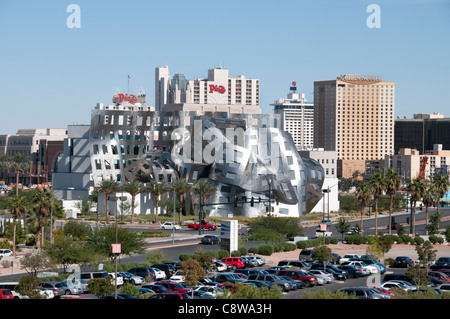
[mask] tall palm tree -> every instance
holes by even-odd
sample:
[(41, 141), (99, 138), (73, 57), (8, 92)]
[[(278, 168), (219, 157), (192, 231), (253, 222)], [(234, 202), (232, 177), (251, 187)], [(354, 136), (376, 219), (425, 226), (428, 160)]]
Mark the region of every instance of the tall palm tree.
[(28, 208), (28, 202), (27, 202), (25, 197), (23, 196), (15, 195), (11, 197), (10, 204), (11, 213), (13, 217), (13, 255), (15, 258), (16, 254), (16, 231), (17, 219), (19, 219), (23, 217), (26, 212)]
[(154, 223), (156, 224), (158, 221), (158, 212), (160, 196), (170, 190), (169, 189), (168, 186), (164, 182), (160, 182), (155, 180), (151, 180), (145, 187), (146, 191), (152, 194), (154, 198), (155, 208), (155, 218)]
[(379, 234), (378, 233), (378, 227), (377, 223), (378, 213), (378, 200), (383, 194), (385, 187), (384, 179), (381, 173), (377, 171), (373, 176), (369, 184), (372, 190), (372, 194), (374, 198), (375, 206), (375, 235)]
[(26, 170), (27, 170), (31, 163), (30, 159), (25, 154), (21, 153), (17, 153), (13, 158), (12, 167), (14, 169), (15, 175), (15, 185), (16, 195), (18, 195), (19, 174), (20, 172), (23, 175)]
[(411, 222), (412, 228), (412, 232), (411, 236), (415, 234), (415, 219), (416, 203), (421, 200), (425, 191), (425, 187), (420, 178), (416, 178), (410, 182), (407, 188), (407, 190), (410, 194), (412, 202), (413, 200), (412, 214), (412, 218)]
[(426, 209), (426, 225), (425, 229), (426, 233), (426, 236), (428, 236), (428, 229), (429, 211), (429, 207), (432, 206), (434, 202), (433, 197), (433, 185), (430, 181), (426, 180), (424, 184), (424, 192), (423, 194), (422, 201)]
[(360, 221), (361, 230), (363, 230), (363, 215), (364, 209), (368, 204), (371, 198), (372, 194), (369, 184), (363, 183), (360, 187), (358, 191), (356, 196), (360, 207), (361, 209), (361, 223)]
[(1, 154), (0, 157), (0, 166), (2, 171), (2, 175), (5, 170), (6, 170), (6, 176), (5, 180), (8, 185), (10, 181), (10, 170), (12, 169), (13, 163), (12, 158), (9, 156), (5, 154)]
[[(37, 244), (42, 248), (41, 240), (42, 232), (45, 222), (45, 218), (50, 215), (55, 202), (55, 198), (52, 190), (47, 188), (41, 189), (38, 188), (33, 198), (34, 204), (35, 202), (37, 206), (38, 222), (38, 227), (36, 239)], [(52, 231), (51, 234), (52, 237)]]
[[(202, 205), (206, 205), (207, 200), (208, 196), (217, 190), (217, 187), (210, 181), (206, 179), (202, 180), (198, 180), (196, 184), (194, 185), (193, 189), (194, 193), (201, 195)], [(203, 218), (204, 220), (204, 216), (200, 216), (202, 220)], [(199, 215), (203, 213), (204, 212), (199, 212)]]
[(385, 176), (385, 190), (387, 194), (389, 194), (390, 198), (389, 209), (389, 234), (391, 234), (392, 219), (393, 205), (393, 199), (396, 193), (399, 189), (401, 185), (401, 180), (400, 176), (397, 171), (393, 169), (389, 169), (386, 175)]
[(144, 186), (144, 185), (141, 181), (135, 180), (131, 180), (133, 181), (127, 181), (122, 187), (123, 190), (131, 195), (131, 223), (135, 222), (134, 221), (135, 200), (137, 195), (145, 191)]
[(434, 184), (436, 194), (437, 194), (437, 214), (439, 217), (439, 213), (440, 199), (445, 195), (448, 190), (450, 183), (447, 176), (445, 174), (441, 174), (436, 177), (435, 178), (432, 183)]
[(106, 219), (106, 223), (110, 224), (109, 223), (110, 221), (109, 218), (109, 204), (110, 196), (115, 193), (119, 190), (119, 184), (118, 182), (111, 179), (103, 179), (99, 184), (97, 187), (97, 191), (105, 195), (105, 199)]
[(180, 178), (171, 183), (171, 185), (175, 190), (179, 198), (180, 205), (179, 206), (179, 224), (183, 223), (182, 222), (182, 207), (184, 196), (186, 193), (190, 191), (192, 187), (190, 183), (186, 180)]

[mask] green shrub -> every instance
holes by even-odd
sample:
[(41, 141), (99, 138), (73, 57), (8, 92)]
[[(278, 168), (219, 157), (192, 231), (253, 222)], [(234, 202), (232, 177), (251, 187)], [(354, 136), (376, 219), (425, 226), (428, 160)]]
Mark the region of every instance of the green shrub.
[(255, 246), (249, 248), (249, 253), (256, 254), (258, 253), (258, 250), (259, 248)]
[(309, 247), (309, 245), (310, 245), (308, 240), (304, 241), (300, 241), (296, 242), (296, 245), (298, 249), (305, 249)]
[(226, 250), (219, 250), (218, 253), (218, 259), (221, 259), (229, 256), (229, 252)]
[(273, 247), (273, 252), (279, 252), (283, 251), (283, 248), (281, 244), (276, 244), (272, 245)]
[(283, 251), (292, 251), (296, 249), (298, 247), (295, 244), (291, 243), (282, 243)]
[(417, 235), (414, 239), (414, 243), (417, 245), (422, 245), (425, 241), (422, 237), (418, 236)]
[(241, 256), (244, 256), (248, 254), (248, 249), (246, 247), (242, 246), (238, 248), (238, 252), (239, 251)]
[(241, 255), (239, 251), (240, 250), (236, 250), (231, 252), (231, 257), (240, 257)]
[(402, 240), (404, 244), (414, 244), (414, 239), (411, 237), (405, 234), (405, 235), (398, 236), (402, 239)]
[(272, 255), (274, 251), (274, 247), (271, 245), (268, 244), (264, 244), (260, 246), (259, 245), (258, 254), (268, 256)]
[(430, 237), (429, 235), (429, 241), (433, 244), (442, 244), (444, 242), (443, 238), (435, 235), (431, 235)]
[(338, 244), (338, 239), (336, 238), (331, 238), (330, 241), (331, 244)]
[[(179, 257), (180, 261), (184, 261), (188, 259), (193, 258), (193, 255), (189, 254), (180, 254)], [(228, 257), (228, 254), (227, 255)]]

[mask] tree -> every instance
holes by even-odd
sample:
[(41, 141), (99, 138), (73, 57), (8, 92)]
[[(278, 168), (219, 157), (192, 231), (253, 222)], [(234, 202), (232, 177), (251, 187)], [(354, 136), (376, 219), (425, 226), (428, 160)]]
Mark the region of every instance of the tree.
[(429, 265), (433, 263), (436, 259), (437, 255), (437, 250), (433, 249), (433, 246), (430, 241), (426, 241), (421, 245), (416, 245), (416, 251), (418, 255), (418, 258), (426, 270), (426, 273), (428, 273), (429, 267)]
[[(37, 189), (33, 199), (37, 206), (38, 227), (37, 232), (36, 241), (39, 247), (42, 248), (41, 237), (43, 229), (45, 222), (45, 218), (50, 215), (54, 206), (55, 199), (53, 193), (53, 191), (47, 188), (42, 189)], [(51, 230), (50, 236), (53, 236), (53, 230)]]
[(43, 253), (36, 253), (32, 254), (26, 254), (20, 261), (21, 269), (25, 269), (29, 275), (36, 277), (38, 272), (52, 267), (53, 265), (47, 255)]
[(79, 210), (82, 215), (86, 215), (90, 213), (91, 209), (95, 206), (95, 203), (88, 198), (83, 198), (75, 203), (75, 207)]
[(11, 213), (13, 217), (13, 255), (15, 258), (16, 254), (16, 231), (17, 219), (19, 219), (23, 217), (26, 212), (28, 208), (28, 204), (25, 198), (25, 197), (18, 195), (14, 195), (11, 199), (10, 201)]
[(433, 181), (434, 187), (437, 199), (437, 213), (439, 216), (439, 213), (440, 199), (444, 197), (444, 196), (448, 190), (450, 183), (447, 176), (444, 174), (439, 174)]
[(134, 217), (135, 203), (136, 196), (143, 192), (144, 192), (144, 184), (140, 181), (136, 180), (132, 180), (125, 183), (122, 187), (123, 190), (131, 195), (131, 223), (135, 222), (134, 221)]
[(193, 287), (195, 287), (201, 280), (205, 278), (206, 274), (206, 272), (199, 262), (194, 259), (190, 258), (186, 260), (181, 262), (181, 268), (183, 272), (185, 275), (185, 282), (189, 285)]
[(270, 288), (265, 287), (259, 288), (249, 285), (245, 285), (241, 283), (238, 283), (233, 285), (231, 289), (234, 293), (229, 293), (228, 289), (224, 289), (224, 294), (219, 296), (218, 299), (247, 299), (251, 300), (268, 299), (284, 299), (283, 293), (280, 289), (276, 288)]
[(262, 216), (253, 218), (248, 221), (249, 231), (252, 240), (257, 240), (277, 242), (284, 240), (286, 236), (293, 236), (303, 232), (303, 227), (302, 227), (298, 218), (290, 217), (277, 217), (269, 215), (270, 216)]
[(375, 234), (378, 234), (378, 227), (377, 223), (378, 215), (378, 200), (383, 194), (385, 187), (384, 179), (381, 173), (377, 171), (373, 176), (369, 184), (372, 190), (373, 198), (374, 196), (375, 210)]
[(364, 209), (368, 204), (370, 201), (372, 195), (370, 186), (369, 185), (364, 183), (360, 187), (358, 191), (356, 196), (357, 196), (358, 203), (360, 207), (361, 211), (361, 221), (360, 226), (361, 224), (361, 228), (363, 231), (363, 215)]
[(42, 299), (42, 296), (40, 292), (40, 282), (41, 282), (40, 278), (38, 278), (34, 276), (23, 276), (20, 280), (16, 287), (13, 289), (17, 292), (23, 296), (27, 296), (31, 299)]
[(24, 174), (24, 171), (27, 170), (31, 163), (30, 159), (24, 154), (22, 153), (18, 153), (13, 157), (12, 168), (14, 169), (15, 175), (15, 183), (16, 197), (18, 194), (19, 174), (20, 173)]
[(349, 232), (351, 227), (349, 223), (346, 219), (341, 217), (336, 225), (336, 228), (339, 233), (341, 233), (342, 237), (343, 240), (344, 238), (344, 234)]
[(397, 171), (393, 170), (394, 169), (389, 169), (388, 172), (385, 177), (385, 189), (390, 198), (389, 205), (389, 234), (391, 234), (392, 218), (393, 208), (392, 210), (393, 204), (393, 199), (396, 193), (399, 189), (401, 184), (401, 179)]
[[(434, 203), (432, 194), (434, 185), (428, 181), (425, 181), (424, 186), (424, 192), (422, 197), (422, 201), (426, 209), (426, 223), (427, 225), (428, 224), (429, 216), (429, 207), (433, 205), (433, 203)], [(426, 224), (425, 231), (426, 229), (426, 231), (425, 235), (428, 236), (428, 228)]]
[[(202, 180), (200, 180), (194, 185), (193, 189), (194, 193), (199, 194), (201, 198), (203, 206), (204, 205), (206, 205), (208, 196), (213, 193), (217, 190), (217, 188), (213, 183), (206, 179)], [(202, 220), (206, 216), (200, 216)], [(199, 215), (203, 213), (199, 212)]]
[(412, 215), (412, 221), (411, 219), (412, 227), (412, 234), (415, 234), (415, 221), (416, 203), (422, 199), (423, 193), (425, 192), (425, 188), (420, 178), (415, 178), (415, 179), (411, 181), (407, 188), (407, 189), (410, 194), (412, 202), (413, 200)]
[(160, 196), (165, 193), (169, 190), (168, 186), (163, 182), (159, 182), (155, 180), (151, 180), (145, 187), (145, 190), (153, 195), (155, 206), (155, 216), (154, 223), (158, 223), (158, 210), (159, 206)]
[[(136, 232), (132, 232), (126, 229), (122, 228), (117, 228), (117, 230), (115, 226), (109, 226), (95, 231), (86, 238), (86, 246), (93, 251), (101, 255), (111, 258), (112, 261), (116, 255), (111, 252), (111, 244), (116, 243), (121, 243), (121, 248), (122, 254), (126, 255), (130, 255), (134, 253), (142, 253), (143, 251), (144, 242), (142, 238)], [(117, 241), (116, 238), (116, 229), (117, 231)]]
[(171, 185), (175, 190), (179, 198), (179, 224), (183, 223), (182, 222), (182, 207), (184, 196), (187, 192), (189, 192), (192, 188), (191, 184), (186, 180), (180, 178), (173, 182), (172, 183)]
[(97, 278), (96, 278), (89, 280), (89, 292), (93, 294), (99, 298), (108, 295), (115, 293), (116, 287), (115, 287), (113, 278), (108, 276), (109, 277)]
[(324, 245), (322, 246), (320, 246), (314, 249), (314, 253), (313, 253), (312, 257), (314, 260), (319, 262), (323, 264), (324, 268), (325, 271), (326, 267), (326, 264), (330, 261), (332, 256), (331, 254), (332, 252), (330, 248)]
[[(106, 219), (106, 223), (110, 224), (109, 223), (110, 221), (109, 218), (109, 204), (110, 196), (115, 193), (119, 190), (119, 183), (111, 179), (103, 179), (96, 188), (98, 192), (105, 195), (105, 199)], [(97, 219), (98, 221), (98, 216)]]

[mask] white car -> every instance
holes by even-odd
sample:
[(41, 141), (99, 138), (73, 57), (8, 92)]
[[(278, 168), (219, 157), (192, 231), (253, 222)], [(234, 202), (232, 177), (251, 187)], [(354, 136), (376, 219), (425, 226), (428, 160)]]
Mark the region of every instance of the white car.
[(341, 263), (341, 265), (348, 265), (356, 267), (359, 267), (366, 271), (364, 271), (366, 275), (379, 273), (379, 271), (378, 267), (370, 265), (365, 264), (364, 262), (358, 261), (349, 261)]
[(342, 264), (343, 262), (347, 262), (350, 261), (351, 258), (360, 258), (360, 256), (356, 254), (346, 254), (338, 261)]
[(220, 287), (214, 286), (203, 286), (196, 288), (195, 291), (199, 291), (206, 292), (212, 295), (217, 298), (219, 296), (223, 295), (223, 291)]
[(318, 270), (309, 270), (308, 272), (312, 273), (316, 277), (324, 279), (326, 283), (330, 283), (334, 280), (334, 276), (332, 274), (323, 272), (324, 271)]
[(248, 256), (248, 258), (256, 260), (258, 262), (259, 266), (262, 266), (266, 264), (266, 260), (264, 258), (257, 256)]
[(185, 279), (185, 277), (182, 271), (180, 270), (179, 270), (175, 272), (169, 279), (173, 281), (179, 282), (183, 282)]
[(0, 249), (0, 259), (4, 257), (10, 256), (12, 255), (12, 251), (9, 249)]
[[(123, 285), (124, 284), (123, 277), (119, 276), (117, 276), (117, 286)], [(116, 281), (115, 280), (115, 274), (116, 273), (112, 272), (108, 274), (112, 277), (112, 282), (114, 285)]]
[(173, 223), (171, 222), (165, 222), (165, 223), (161, 225), (161, 229), (171, 229), (180, 230), (181, 228), (181, 226)]
[(157, 268), (152, 268), (155, 272), (155, 280), (161, 280), (166, 279), (166, 275), (165, 272)]
[(414, 290), (417, 288), (414, 286), (410, 286), (400, 281), (396, 281), (392, 280), (394, 281), (388, 281), (381, 284), (379, 286), (387, 290), (391, 290), (394, 287), (402, 289), (406, 291)]
[(227, 270), (228, 268), (226, 264), (220, 261), (216, 260), (215, 262), (214, 260), (214, 263), (216, 267), (216, 269), (218, 272), (222, 272)]
[(42, 298), (47, 299), (53, 299), (55, 297), (54, 293), (51, 289), (41, 288), (40, 292), (40, 296), (41, 294)]

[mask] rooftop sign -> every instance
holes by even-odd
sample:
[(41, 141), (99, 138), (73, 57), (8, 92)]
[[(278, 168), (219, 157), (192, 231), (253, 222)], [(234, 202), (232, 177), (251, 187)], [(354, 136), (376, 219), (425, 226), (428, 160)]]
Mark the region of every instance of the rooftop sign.
[(382, 80), (381, 76), (376, 76), (360, 75), (344, 74), (337, 78), (338, 79), (345, 81), (354, 81), (373, 82), (378, 82), (382, 81)]

